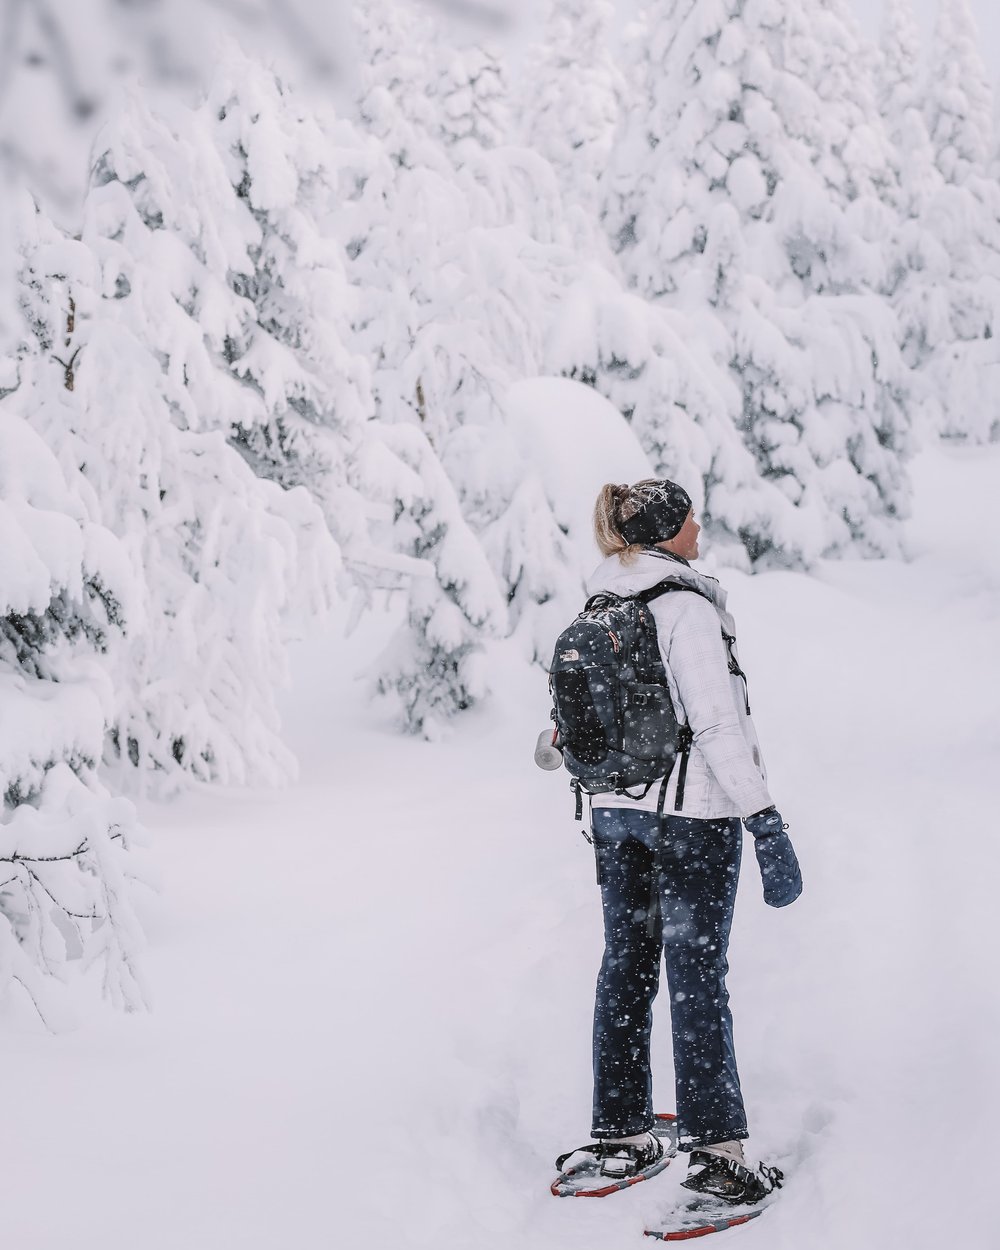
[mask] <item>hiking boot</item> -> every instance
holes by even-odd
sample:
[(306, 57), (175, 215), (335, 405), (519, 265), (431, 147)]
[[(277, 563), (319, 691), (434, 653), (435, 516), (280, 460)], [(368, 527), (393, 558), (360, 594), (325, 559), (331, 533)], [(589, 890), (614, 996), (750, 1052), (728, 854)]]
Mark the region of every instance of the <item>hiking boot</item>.
[(736, 1151), (718, 1152), (711, 1147), (693, 1150), (690, 1155), (688, 1172), (682, 1186), (694, 1192), (713, 1196), (733, 1205), (758, 1203), (779, 1184), (783, 1176), (778, 1169), (761, 1167), (758, 1174), (750, 1170), (742, 1160), (742, 1149), (738, 1150), (740, 1158), (733, 1157)]

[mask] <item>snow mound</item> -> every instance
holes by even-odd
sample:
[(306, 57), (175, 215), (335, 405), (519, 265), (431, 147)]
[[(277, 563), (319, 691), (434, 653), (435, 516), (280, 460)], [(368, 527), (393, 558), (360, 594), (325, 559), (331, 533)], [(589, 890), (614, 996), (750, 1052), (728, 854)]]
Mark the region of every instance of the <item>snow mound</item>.
[(608, 482), (632, 482), (656, 475), (630, 426), (611, 402), (586, 385), (565, 378), (543, 377), (521, 380), (510, 387), (505, 401), (509, 425), (527, 464), (534, 468), (556, 520), (565, 528), (582, 567), (589, 571), (599, 556), (592, 534), (592, 512), (599, 489)]

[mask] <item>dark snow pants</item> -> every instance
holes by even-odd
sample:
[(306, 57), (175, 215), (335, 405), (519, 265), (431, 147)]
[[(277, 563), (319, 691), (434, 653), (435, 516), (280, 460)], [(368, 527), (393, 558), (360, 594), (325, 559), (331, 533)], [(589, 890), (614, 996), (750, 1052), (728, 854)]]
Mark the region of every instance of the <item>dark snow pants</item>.
[(652, 1003), (658, 989), (661, 949), (665, 959), (670, 1000), (679, 1136), (682, 1149), (748, 1136), (735, 1057), (726, 983), (727, 951), (740, 866), (741, 830), (739, 819), (698, 820), (622, 808), (593, 808), (593, 829), (603, 907), (606, 947), (597, 985), (594, 1031), (594, 1138), (628, 1136), (649, 1129), (654, 1123), (650, 1066)]

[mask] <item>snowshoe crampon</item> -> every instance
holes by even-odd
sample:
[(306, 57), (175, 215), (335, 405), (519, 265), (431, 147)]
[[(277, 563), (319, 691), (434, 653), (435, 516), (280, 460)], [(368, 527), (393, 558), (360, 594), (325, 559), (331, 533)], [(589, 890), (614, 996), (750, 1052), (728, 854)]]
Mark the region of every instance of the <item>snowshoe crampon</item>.
[[(665, 1170), (677, 1152), (676, 1115), (663, 1113), (657, 1115), (651, 1132), (660, 1140), (661, 1152), (655, 1159), (644, 1166), (636, 1168), (633, 1159), (631, 1169), (628, 1149), (602, 1148), (601, 1143), (591, 1143), (562, 1156), (558, 1162), (559, 1174), (549, 1187), (553, 1196), (605, 1197), (645, 1180)], [(614, 1171), (621, 1169), (621, 1175), (615, 1176)]]

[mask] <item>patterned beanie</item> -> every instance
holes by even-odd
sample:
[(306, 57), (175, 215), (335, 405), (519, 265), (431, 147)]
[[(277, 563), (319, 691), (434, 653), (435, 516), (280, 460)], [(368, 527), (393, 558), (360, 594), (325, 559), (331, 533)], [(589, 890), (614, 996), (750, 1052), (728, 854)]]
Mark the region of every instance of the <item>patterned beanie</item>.
[(692, 507), (692, 501), (684, 489), (672, 481), (662, 480), (654, 482), (641, 483), (630, 489), (629, 499), (639, 505), (639, 509), (632, 517), (618, 525), (621, 536), (629, 544), (642, 544), (651, 545), (674, 538), (682, 527)]

